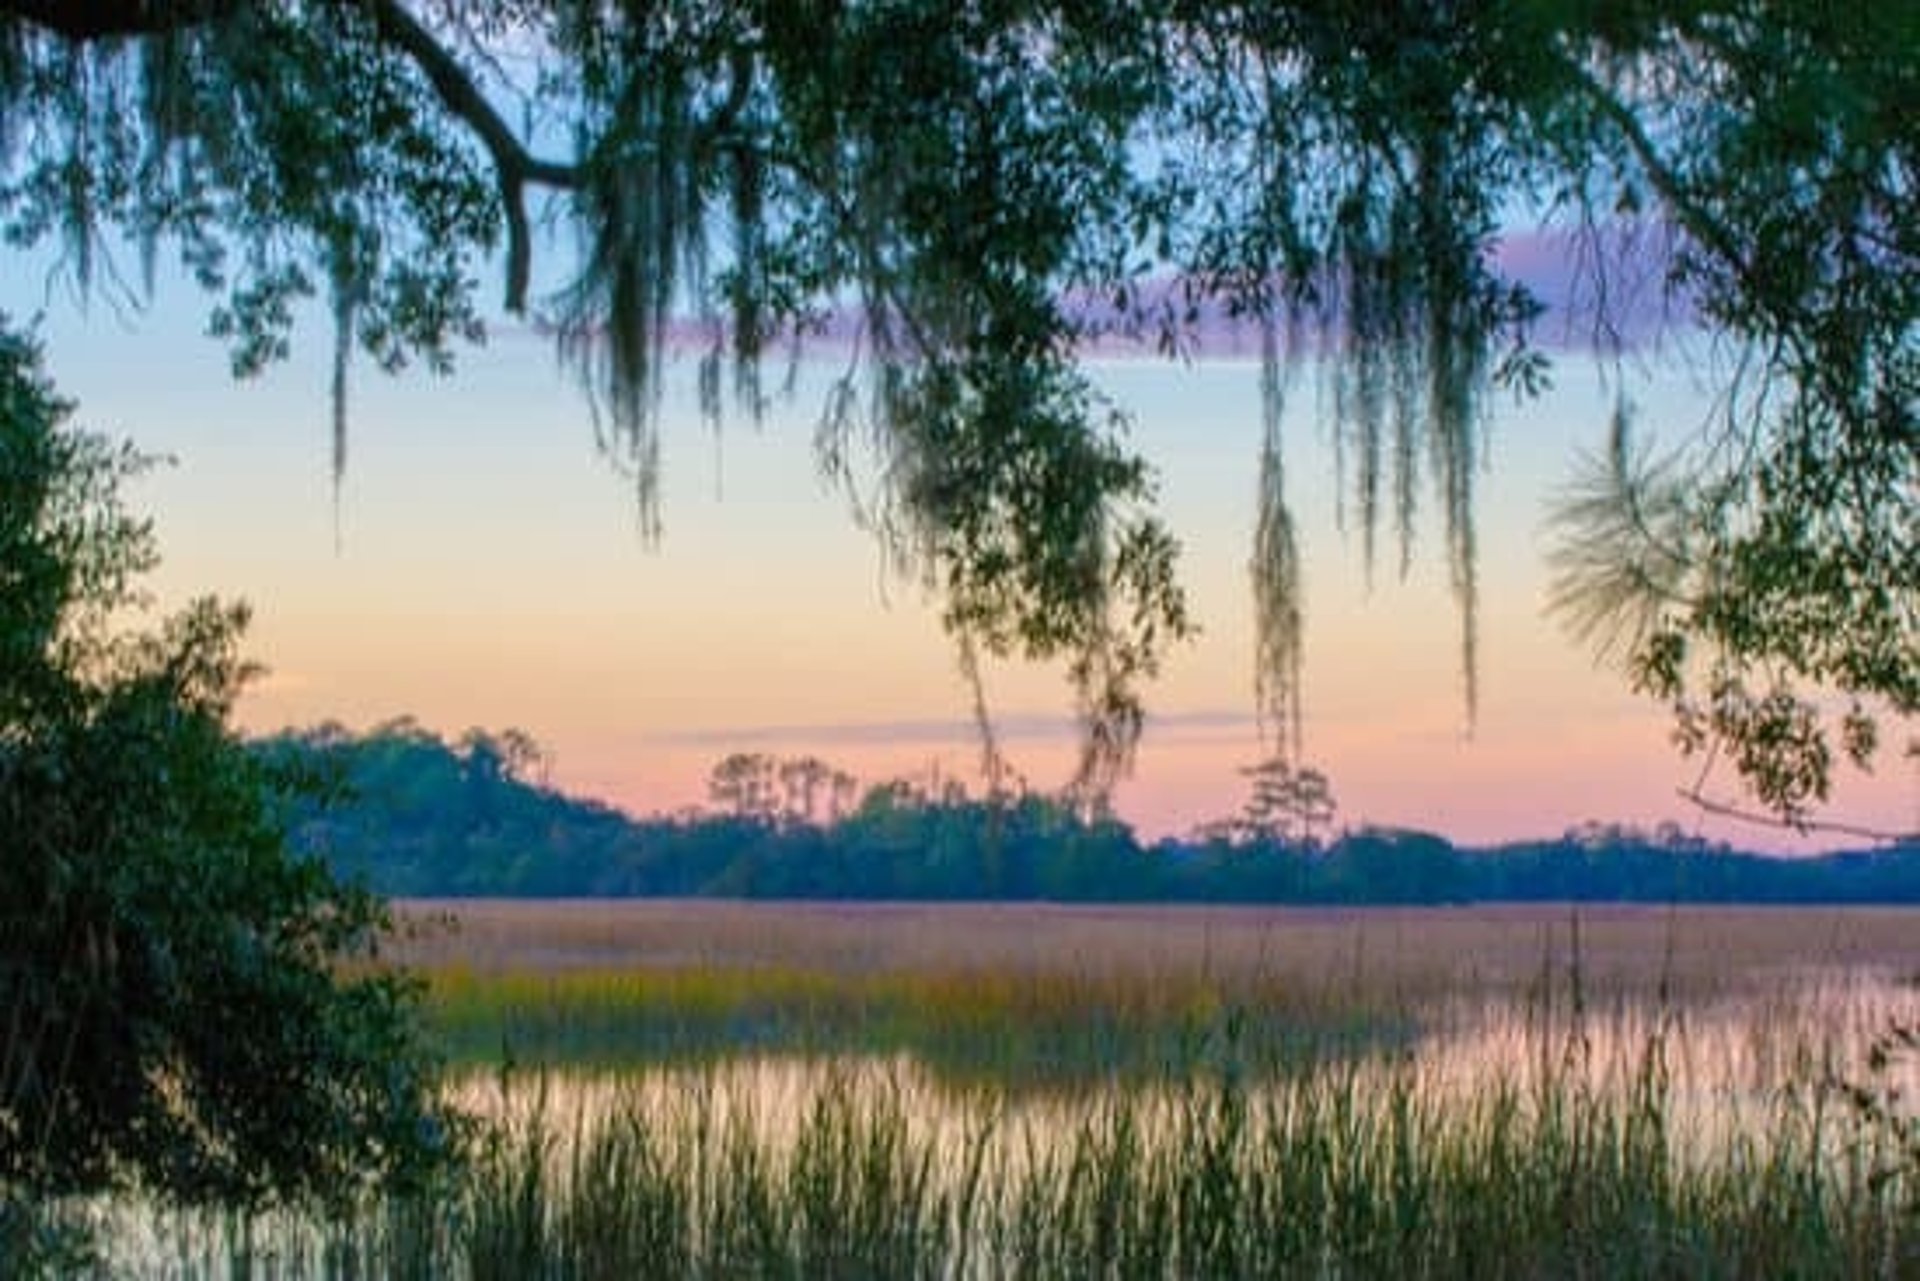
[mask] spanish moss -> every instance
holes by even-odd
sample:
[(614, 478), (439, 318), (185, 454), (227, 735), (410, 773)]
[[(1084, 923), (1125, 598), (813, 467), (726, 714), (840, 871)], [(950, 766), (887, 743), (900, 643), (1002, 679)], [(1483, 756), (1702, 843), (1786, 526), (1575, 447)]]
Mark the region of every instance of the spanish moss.
[(603, 450), (632, 475), (643, 535), (653, 541), (660, 533), (658, 416), (675, 306), (682, 289), (704, 284), (706, 245), (705, 212), (701, 196), (692, 97), (695, 87), (671, 59), (624, 84), (604, 135), (584, 163), (586, 181), (575, 200), (584, 260), (580, 276), (560, 300), (560, 352), (577, 372), (594, 408)]
[(1288, 375), (1272, 317), (1262, 323), (1262, 428), (1258, 475), (1255, 545), (1250, 563), (1256, 625), (1256, 704), (1264, 725), (1291, 760), (1299, 759), (1303, 749), (1301, 686), (1304, 651), (1303, 583), (1294, 519), (1286, 499), (1282, 420)]
[(348, 380), (353, 348), (355, 309), (353, 292), (346, 281), (336, 281), (334, 288), (334, 338), (330, 392), (331, 414), (331, 471), (334, 535), (337, 551), (342, 541), (341, 509), (343, 488), (347, 466), (348, 428)]
[[(1191, 353), (1216, 323), (1258, 322), (1263, 362), (1250, 585), (1259, 719), (1287, 756), (1303, 753), (1304, 533), (1289, 497), (1283, 394), (1302, 360), (1317, 364), (1335, 459), (1339, 526), (1358, 540), (1368, 574), (1412, 571), (1417, 524), (1432, 528), (1458, 618), (1459, 681), (1469, 726), (1480, 702), (1478, 495), (1491, 388), (1537, 389), (1545, 359), (1527, 345), (1540, 304), (1502, 272), (1496, 239), (1526, 198), (1592, 229), (1619, 222), (1673, 229), (1664, 281), (1748, 351), (1766, 394), (1729, 399), (1735, 447), (1702, 457), (1693, 553), (1723, 570), (1677, 623), (1751, 668), (1913, 707), (1912, 517), (1913, 131), (1874, 105), (1903, 101), (1911, 33), (1887, 5), (1838, 28), (1796, 5), (1718, 6), (1675, 19), (1650, 5), (1595, 20), (1585, 6), (717, 4), (701, 3), (26, 5), (0, 3), (0, 228), (10, 245), (45, 249), (80, 291), (115, 286), (112, 232), (138, 248), (143, 281), (177, 269), (214, 297), (209, 326), (244, 377), (290, 355), (296, 322), (333, 308), (332, 478), (336, 505), (346, 466), (348, 360), (449, 370), (454, 347), (483, 337), (477, 279), (504, 263), (506, 311), (525, 315), (538, 225), (574, 236), (577, 250), (534, 315), (584, 389), (600, 446), (632, 480), (643, 538), (660, 536), (660, 412), (673, 358), (689, 347), (700, 412), (717, 431), (723, 400), (762, 413), (762, 364), (776, 348), (847, 360), (821, 414), (820, 464), (879, 538), (886, 566), (934, 595), (970, 669), (1002, 661), (1059, 663), (1084, 724), (1083, 779), (1110, 780), (1133, 755), (1147, 681), (1191, 629), (1174, 572), (1178, 544), (1153, 512), (1155, 477), (1081, 364), (1089, 340), (1122, 335)], [(1628, 263), (1588, 264), (1602, 344)], [(1595, 590), (1601, 602), (1665, 571), (1645, 555)], [(1621, 446), (1609, 481), (1620, 501), (1632, 472)]]

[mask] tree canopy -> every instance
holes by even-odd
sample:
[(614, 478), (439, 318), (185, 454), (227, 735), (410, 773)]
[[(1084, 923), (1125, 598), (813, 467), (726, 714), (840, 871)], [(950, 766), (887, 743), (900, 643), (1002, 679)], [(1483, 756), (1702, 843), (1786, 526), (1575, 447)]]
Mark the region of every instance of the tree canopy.
[(1625, 428), (1569, 506), (1560, 598), (1573, 623), (1622, 655), (1636, 684), (1672, 705), (1683, 746), (1732, 763), (1773, 811), (1800, 822), (1827, 792), (1834, 744), (1864, 764), (1887, 711), (1904, 721), (1919, 707), (1915, 282), (1920, 20), (1909, 6), (1757, 0), (1595, 5), (1577, 0), (1007, 3), (495, 0), (491, 2), (119, 0), (82, 6), (0, 0), (0, 215), (12, 243), (57, 242), (82, 282), (101, 272), (109, 229), (137, 243), (146, 272), (165, 249), (216, 298), (210, 324), (243, 374), (287, 353), (299, 299), (317, 296), (334, 316), (336, 467), (344, 463), (348, 363), (442, 368), (483, 331), (482, 276), (501, 276), (504, 308), (550, 330), (652, 513), (662, 370), (676, 348), (692, 347), (704, 406), (761, 410), (767, 364), (829, 341), (852, 357), (821, 412), (821, 459), (907, 570), (938, 593), (967, 665), (1008, 654), (1065, 661), (1085, 721), (1089, 783), (1125, 766), (1141, 727), (1142, 685), (1191, 626), (1149, 471), (1078, 359), (1089, 341), (1125, 337), (1178, 356), (1218, 314), (1256, 330), (1267, 362), (1260, 515), (1250, 562), (1259, 638), (1257, 697), (1282, 750), (1297, 754), (1303, 591), (1280, 427), (1283, 396), (1308, 355), (1323, 372), (1369, 556), (1385, 534), (1407, 564), (1418, 503), (1435, 504), (1461, 620), (1465, 698), (1477, 696), (1475, 497), (1488, 396), (1538, 389), (1548, 372), (1531, 336), (1542, 302), (1503, 270), (1494, 250), (1509, 227), (1540, 219), (1569, 235), (1594, 340), (1612, 347), (1623, 276), (1642, 271), (1726, 348), (1723, 411), (1681, 460), (1647, 460)]
[(266, 761), (229, 730), (226, 717), (249, 669), (237, 653), (245, 610), (203, 599), (146, 632), (129, 629), (144, 604), (139, 581), (156, 559), (150, 528), (120, 505), (118, 486), (147, 465), (141, 455), (65, 425), (70, 409), (42, 379), (32, 344), (0, 324), (0, 1020), (0, 1210), (14, 1209), (14, 1198), (137, 1186), (181, 1200), (238, 1203), (351, 1196), (368, 1179), (423, 1175), (450, 1152), (408, 984), (363, 962), (386, 918), (379, 899), (339, 883), (319, 859), (289, 853), (285, 823), (322, 781), (310, 763)]
[(1245, 806), (1186, 835), (1148, 843), (1117, 819), (1082, 815), (1060, 800), (1013, 786), (995, 795), (971, 794), (958, 780), (933, 774), (864, 784), (820, 759), (735, 752), (714, 763), (710, 806), (639, 818), (561, 793), (497, 763), (505, 737), (473, 730), (449, 742), (404, 718), (356, 735), (335, 724), (281, 733), (252, 745), (265, 758), (339, 772), (345, 795), (333, 804), (296, 803), (290, 824), (293, 846), (386, 893), (414, 897), (675, 897), (1122, 902), (1440, 903), (1513, 901), (1768, 902), (1920, 902), (1920, 842), (1816, 857), (1769, 857), (1709, 843), (1669, 823), (1652, 830), (1588, 821), (1557, 838), (1470, 849), (1427, 832), (1333, 825), (1334, 804), (1323, 777), (1271, 760), (1249, 771)]

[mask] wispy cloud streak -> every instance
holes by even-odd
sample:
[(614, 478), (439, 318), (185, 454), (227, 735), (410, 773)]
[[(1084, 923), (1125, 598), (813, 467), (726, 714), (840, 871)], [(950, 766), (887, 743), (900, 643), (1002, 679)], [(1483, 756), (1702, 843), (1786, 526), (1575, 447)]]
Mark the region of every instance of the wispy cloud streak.
[[(1571, 351), (1639, 347), (1696, 322), (1688, 301), (1665, 288), (1671, 236), (1659, 226), (1624, 226), (1580, 231), (1525, 231), (1503, 237), (1493, 251), (1494, 265), (1507, 277), (1527, 288), (1546, 308), (1534, 329), (1535, 340), (1545, 347)], [(1187, 359), (1256, 359), (1261, 352), (1261, 336), (1255, 321), (1231, 316), (1222, 300), (1199, 300), (1196, 322), (1179, 333), (1178, 354)], [(1067, 300), (1067, 309), (1095, 335), (1080, 344), (1081, 354), (1109, 359), (1168, 360), (1156, 331), (1128, 335), (1105, 299), (1090, 295)], [(858, 340), (862, 328), (858, 312), (839, 308), (818, 319), (796, 346), (798, 353), (818, 355), (842, 353)], [(712, 322), (682, 317), (669, 323), (665, 343), (674, 354), (701, 354), (713, 349), (717, 338)], [(1186, 308), (1179, 279), (1168, 276), (1139, 283), (1135, 292), (1148, 310), (1165, 299), (1177, 314)], [(537, 323), (504, 322), (492, 329), (495, 337), (552, 339), (550, 327)], [(1320, 337), (1311, 331), (1304, 338), (1317, 345)]]
[[(647, 735), (645, 742), (660, 747), (742, 748), (766, 745), (835, 745), (964, 744), (977, 740), (978, 727), (971, 719), (942, 718), (685, 728)], [(1001, 740), (1044, 740), (1075, 741), (1082, 730), (1073, 717), (1053, 714), (1014, 714), (994, 717), (994, 734)], [(1254, 717), (1247, 711), (1213, 709), (1148, 716), (1148, 731), (1254, 730)]]

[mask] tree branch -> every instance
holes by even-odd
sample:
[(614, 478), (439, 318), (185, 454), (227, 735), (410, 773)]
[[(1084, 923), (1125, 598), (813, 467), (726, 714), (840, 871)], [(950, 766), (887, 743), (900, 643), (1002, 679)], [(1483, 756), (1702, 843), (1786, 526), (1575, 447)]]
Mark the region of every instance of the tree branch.
[(397, 0), (375, 0), (366, 6), (378, 33), (411, 59), (424, 74), (444, 106), (472, 130), (486, 148), (495, 166), (508, 230), (507, 278), (504, 305), (509, 312), (523, 312), (530, 273), (531, 241), (523, 189), (530, 182), (556, 188), (577, 189), (584, 181), (581, 167), (541, 159), (531, 154), (448, 49)]
[(1745, 809), (1706, 797), (1697, 786), (1693, 788), (1676, 788), (1676, 795), (1708, 813), (1754, 825), (1794, 831), (1799, 834), (1824, 833), (1843, 835), (1876, 842), (1901, 843), (1920, 840), (1920, 831), (1899, 832), (1840, 822), (1814, 820), (1805, 818), (1790, 820)]
[(1725, 265), (1748, 297), (1763, 306), (1788, 313), (1774, 318), (1791, 342), (1799, 346), (1798, 333), (1793, 323), (1802, 320), (1798, 309), (1770, 295), (1748, 255), (1743, 253), (1732, 231), (1697, 199), (1682, 176), (1662, 155), (1641, 121), (1610, 89), (1576, 61), (1568, 58), (1565, 63), (1572, 83), (1591, 100), (1604, 118), (1619, 132), (1655, 190), (1677, 216), (1684, 231)]
[[(577, 189), (584, 180), (581, 167), (539, 158), (528, 150), (451, 51), (398, 0), (333, 0), (334, 5), (359, 9), (371, 18), (378, 37), (409, 59), (424, 74), (441, 104), (480, 140), (495, 167), (508, 232), (505, 308), (516, 313), (524, 310), (531, 266), (531, 238), (524, 194), (528, 183), (563, 189)], [(233, 16), (244, 8), (238, 0), (93, 0), (92, 4), (57, 0), (0, 0), (0, 15), (10, 15), (69, 41), (82, 42), (159, 34), (191, 28)]]
[(236, 13), (241, 7), (239, 0), (94, 0), (88, 3), (74, 3), (70, 0), (0, 0), (0, 14), (8, 14), (69, 40), (83, 42), (135, 36), (160, 34), (199, 25)]

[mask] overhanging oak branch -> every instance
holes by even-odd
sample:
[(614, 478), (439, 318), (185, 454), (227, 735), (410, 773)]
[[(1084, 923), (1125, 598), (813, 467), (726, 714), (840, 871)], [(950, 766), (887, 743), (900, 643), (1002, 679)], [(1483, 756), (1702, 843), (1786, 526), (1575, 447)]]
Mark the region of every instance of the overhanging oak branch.
[[(447, 46), (398, 0), (334, 0), (334, 5), (360, 10), (370, 19), (380, 40), (407, 58), (423, 74), (441, 105), (484, 146), (494, 167), (508, 232), (505, 308), (513, 312), (523, 311), (530, 277), (531, 239), (524, 192), (529, 183), (574, 190), (583, 182), (580, 167), (535, 156), (518, 137)], [(62, 39), (80, 43), (154, 35), (186, 30), (234, 16), (244, 7), (234, 0), (102, 0), (81, 4), (51, 0), (0, 0), (0, 11)]]
[(368, 7), (378, 33), (408, 57), (426, 77), (445, 108), (470, 129), (486, 148), (496, 169), (508, 231), (506, 310), (523, 311), (530, 272), (531, 242), (524, 193), (528, 182), (564, 189), (578, 188), (582, 179), (580, 167), (544, 160), (531, 154), (448, 49), (397, 0), (375, 0)]

